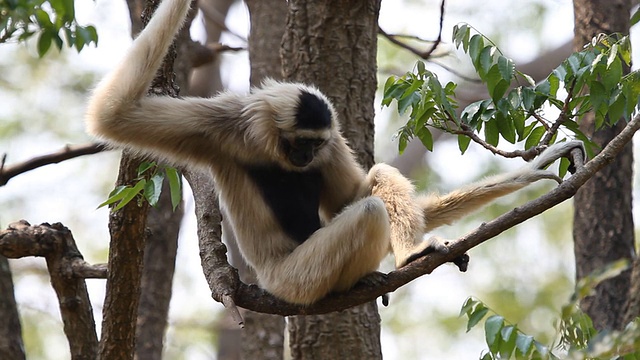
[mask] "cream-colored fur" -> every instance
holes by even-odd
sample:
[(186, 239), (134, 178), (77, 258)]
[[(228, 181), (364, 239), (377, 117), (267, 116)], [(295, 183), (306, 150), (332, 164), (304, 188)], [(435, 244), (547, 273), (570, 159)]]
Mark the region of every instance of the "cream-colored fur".
[[(131, 49), (120, 64), (98, 84), (89, 102), (86, 117), (88, 132), (109, 142), (163, 158), (178, 164), (203, 167), (211, 171), (220, 194), (221, 201), (243, 256), (256, 271), (261, 286), (276, 296), (293, 303), (308, 304), (316, 301), (330, 292), (347, 290), (364, 276), (376, 270), (381, 260), (390, 251), (395, 254), (397, 266), (403, 266), (411, 259), (432, 250), (447, 251), (439, 240), (421, 241), (427, 230), (455, 220), (495, 198), (516, 190), (535, 180), (553, 177), (539, 168), (565, 154), (569, 145), (554, 146), (543, 154), (544, 161), (537, 161), (523, 170), (487, 180), (444, 196), (419, 195), (415, 193), (414, 186), (395, 169), (383, 164), (375, 165), (367, 175), (357, 163), (340, 130), (335, 111), (327, 98), (315, 88), (304, 84), (268, 81), (245, 96), (226, 92), (211, 98), (182, 98), (144, 96), (190, 6), (191, 0), (164, 0), (147, 27), (134, 42)], [(322, 179), (318, 211), (323, 226), (301, 244), (284, 232), (270, 207), (261, 196), (261, 190), (247, 170), (251, 166), (274, 167), (291, 172), (318, 171)], [(331, 114), (331, 127), (319, 130), (296, 128), (296, 117), (300, 96), (303, 91), (314, 95), (326, 103)], [(316, 152), (310, 164), (303, 168), (292, 165), (280, 147), (281, 138), (307, 137), (312, 134), (326, 141)]]

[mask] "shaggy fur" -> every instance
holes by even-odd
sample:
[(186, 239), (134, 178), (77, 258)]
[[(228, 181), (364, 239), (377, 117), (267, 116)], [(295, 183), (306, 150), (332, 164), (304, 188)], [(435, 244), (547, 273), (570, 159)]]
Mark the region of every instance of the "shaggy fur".
[[(382, 258), (392, 250), (398, 267), (427, 251), (447, 251), (440, 238), (422, 241), (424, 231), (456, 220), (482, 205), (539, 179), (554, 177), (540, 168), (577, 145), (561, 145), (550, 148), (535, 162), (518, 172), (493, 178), (443, 196), (417, 195), (412, 184), (395, 169), (383, 164), (375, 165), (367, 175), (357, 163), (340, 130), (335, 111), (329, 100), (317, 88), (297, 83), (283, 83), (269, 80), (246, 96), (226, 92), (211, 98), (182, 98), (144, 96), (189, 8), (191, 0), (165, 0), (121, 63), (98, 84), (89, 102), (86, 118), (88, 132), (111, 143), (163, 158), (174, 163), (207, 168), (213, 175), (223, 206), (244, 258), (256, 271), (260, 285), (276, 296), (292, 303), (309, 304), (331, 292), (347, 290), (363, 277), (377, 269)], [(292, 164), (292, 153), (297, 151), (310, 156), (310, 162), (302, 166)]]

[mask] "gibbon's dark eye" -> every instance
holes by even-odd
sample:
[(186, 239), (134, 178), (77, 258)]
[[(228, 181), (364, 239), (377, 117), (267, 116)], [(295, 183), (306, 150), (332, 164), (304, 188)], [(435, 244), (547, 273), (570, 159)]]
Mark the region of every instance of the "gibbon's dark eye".
[(324, 139), (310, 138), (299, 138), (295, 140), (295, 147), (300, 148), (310, 148), (317, 149), (324, 145), (325, 141)]

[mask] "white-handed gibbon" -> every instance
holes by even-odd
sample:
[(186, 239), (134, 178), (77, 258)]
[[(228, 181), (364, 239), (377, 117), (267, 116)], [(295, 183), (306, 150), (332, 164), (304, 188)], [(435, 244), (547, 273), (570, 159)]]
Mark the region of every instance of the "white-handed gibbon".
[(330, 101), (316, 88), (303, 84), (268, 81), (245, 96), (226, 92), (210, 98), (177, 98), (145, 95), (175, 35), (182, 25), (191, 0), (164, 0), (148, 25), (137, 38), (121, 63), (99, 83), (89, 102), (86, 119), (89, 132), (111, 143), (163, 158), (174, 163), (208, 168), (214, 177), (222, 205), (234, 230), (242, 255), (256, 271), (259, 285), (277, 297), (293, 303), (310, 304), (333, 291), (345, 291), (366, 275), (375, 271), (381, 261), (390, 251), (394, 253), (398, 267), (430, 251), (447, 249), (438, 239), (422, 240), (425, 231), (453, 221), (494, 199), (542, 178), (558, 178), (542, 168), (555, 160), (577, 145), (573, 143), (552, 146), (523, 170), (488, 179), (444, 196), (416, 195), (413, 185), (395, 169), (382, 163), (374, 166), (368, 174), (358, 164), (340, 131), (338, 119)]

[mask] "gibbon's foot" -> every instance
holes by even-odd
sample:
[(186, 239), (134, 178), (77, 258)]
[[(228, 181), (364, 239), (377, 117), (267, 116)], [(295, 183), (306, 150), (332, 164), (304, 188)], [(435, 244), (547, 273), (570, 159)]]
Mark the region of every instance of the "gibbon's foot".
[[(381, 285), (385, 283), (388, 277), (386, 273), (376, 271), (366, 275), (357, 282), (357, 284), (362, 284), (368, 286), (376, 287)], [(389, 303), (389, 294), (383, 294), (381, 298), (383, 306), (387, 307)]]
[[(448, 246), (450, 242), (437, 236), (433, 236), (425, 242), (427, 246), (420, 251), (413, 254), (407, 258), (403, 265), (404, 266), (430, 253), (437, 252), (445, 254), (449, 252)], [(467, 272), (468, 264), (470, 259), (469, 255), (465, 253), (459, 257), (455, 258), (452, 262), (458, 267), (460, 272)]]
[(359, 280), (358, 280), (357, 284), (362, 284), (368, 286), (379, 286), (383, 284), (387, 281), (388, 275), (385, 273), (374, 271), (374, 272), (367, 274)]
[(468, 268), (468, 264), (470, 259), (469, 254), (465, 253), (459, 257), (455, 258), (452, 262), (458, 267), (460, 272), (466, 272)]

